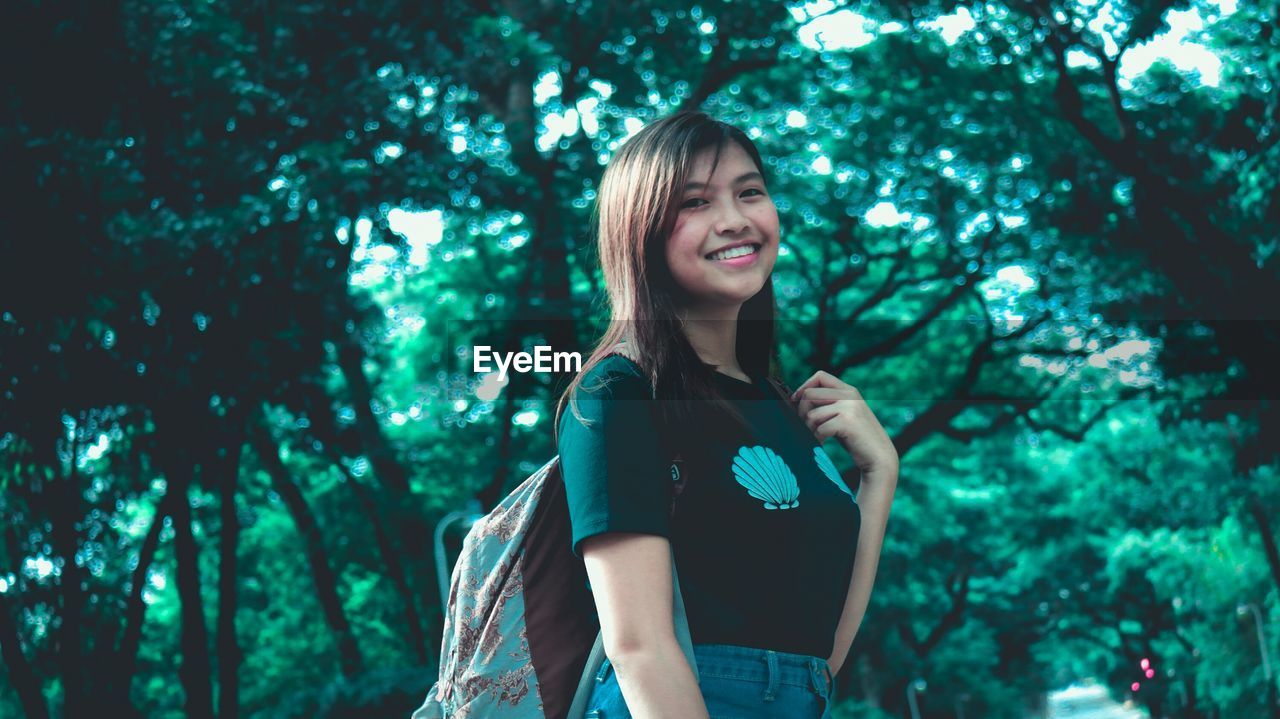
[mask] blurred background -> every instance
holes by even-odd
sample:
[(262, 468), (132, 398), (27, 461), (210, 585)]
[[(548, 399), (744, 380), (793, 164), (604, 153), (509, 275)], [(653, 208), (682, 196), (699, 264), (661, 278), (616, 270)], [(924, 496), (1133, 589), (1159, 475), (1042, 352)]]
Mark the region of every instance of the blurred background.
[(508, 383), (470, 371), (471, 345), (589, 350), (604, 315), (588, 217), (603, 166), (632, 132), (680, 108), (700, 108), (747, 131), (763, 151), (785, 241), (776, 269), (783, 371), (792, 385), (825, 368), (861, 389), (896, 443), (903, 466), (872, 602), (838, 681), (837, 717), (985, 718), (1138, 716), (1219, 719), (1276, 717), (1280, 590), (1276, 375), (1280, 44), (1276, 3), (1049, 0), (806, 3), (517, 0), (477, 3), (15, 0), (4, 4), (3, 174), (0, 293), (0, 717), (408, 717), (435, 678), (442, 624), (439, 580), (475, 512), (486, 510), (553, 454), (554, 377), (514, 374)]

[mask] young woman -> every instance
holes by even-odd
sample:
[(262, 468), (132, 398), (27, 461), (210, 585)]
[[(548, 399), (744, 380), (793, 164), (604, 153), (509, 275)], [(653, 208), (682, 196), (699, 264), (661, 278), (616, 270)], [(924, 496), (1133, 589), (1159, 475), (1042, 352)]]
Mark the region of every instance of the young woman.
[[(857, 389), (820, 370), (789, 395), (776, 376), (772, 271), (779, 247), (779, 222), (758, 150), (742, 131), (697, 112), (681, 112), (646, 126), (627, 141), (603, 173), (596, 209), (599, 251), (612, 312), (609, 328), (558, 406), (557, 441), (570, 511), (573, 551), (585, 560), (608, 659), (588, 705), (589, 718), (828, 717), (833, 674), (840, 670), (869, 601), (898, 471), (897, 452)], [(697, 682), (675, 638), (671, 569), (673, 551), (699, 671)], [(819, 443), (834, 437), (862, 471), (856, 499)]]

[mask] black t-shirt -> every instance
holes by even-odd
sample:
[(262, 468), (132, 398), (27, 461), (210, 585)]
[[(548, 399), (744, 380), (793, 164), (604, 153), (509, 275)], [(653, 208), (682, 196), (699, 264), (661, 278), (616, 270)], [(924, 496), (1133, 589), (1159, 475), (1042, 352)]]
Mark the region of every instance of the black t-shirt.
[(798, 415), (764, 381), (746, 382), (716, 373), (719, 391), (746, 419), (749, 429), (722, 415), (707, 415), (659, 437), (649, 383), (633, 362), (615, 354), (589, 370), (577, 393), (578, 408), (589, 424), (584, 425), (567, 405), (560, 420), (559, 452), (571, 519), (573, 552), (581, 557), (581, 540), (604, 532), (632, 532), (661, 535), (672, 542), (693, 643), (728, 644), (829, 657), (851, 578), (860, 525), (860, 511), (848, 486)]

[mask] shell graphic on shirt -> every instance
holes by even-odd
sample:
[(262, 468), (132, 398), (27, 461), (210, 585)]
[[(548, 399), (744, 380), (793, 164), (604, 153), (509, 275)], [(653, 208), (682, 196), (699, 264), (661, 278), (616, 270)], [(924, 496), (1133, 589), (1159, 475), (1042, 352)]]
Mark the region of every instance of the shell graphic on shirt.
[(766, 509), (789, 509), (798, 506), (799, 489), (796, 478), (783, 459), (770, 449), (762, 446), (748, 447), (742, 446), (733, 461), (732, 468), (736, 481), (748, 490), (750, 496), (763, 501)]
[(843, 491), (856, 501), (856, 498), (845, 482), (842, 479), (838, 470), (830, 458), (821, 447), (814, 447), (814, 454), (815, 461), (820, 470), (834, 483)]

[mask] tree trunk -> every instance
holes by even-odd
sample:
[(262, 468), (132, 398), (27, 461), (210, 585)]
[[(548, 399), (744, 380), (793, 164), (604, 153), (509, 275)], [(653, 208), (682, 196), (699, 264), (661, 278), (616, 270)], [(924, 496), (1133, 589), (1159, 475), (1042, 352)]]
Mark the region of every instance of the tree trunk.
[(379, 554), (386, 566), (387, 574), (402, 602), (412, 650), (420, 662), (424, 665), (429, 664), (427, 640), (412, 591), (408, 584), (404, 567), (377, 511), (376, 504), (369, 490), (339, 462), (338, 457), (332, 457), (334, 463), (342, 469), (374, 535)]
[(1247, 510), (1258, 525), (1265, 556), (1275, 585), (1280, 590), (1280, 554), (1277, 550), (1275, 538), (1270, 526), (1270, 521), (1258, 498), (1254, 497), (1247, 500)]
[[(350, 332), (340, 331), (340, 336), (334, 338), (338, 345), (338, 362), (347, 384), (356, 416), (356, 426), (376, 476), (400, 500), (409, 494), (407, 476), (385, 436), (372, 409), (372, 388), (363, 369), (365, 354), (358, 337)], [(354, 319), (354, 311), (350, 314)]]
[(250, 432), (250, 440), (260, 461), (272, 479), (272, 485), (288, 509), (303, 542), (318, 598), (327, 624), (334, 638), (339, 654), (341, 670), (345, 677), (350, 678), (361, 672), (363, 662), (354, 634), (337, 591), (337, 579), (329, 563), (320, 528), (305, 498), (279, 457), (278, 448), (264, 421), (253, 422)]
[(28, 660), (22, 650), (18, 629), (5, 594), (0, 592), (0, 655), (3, 659), (7, 668), (9, 678), (28, 719), (49, 719), (49, 712), (42, 693), (41, 683), (34, 673)]
[(136, 664), (147, 606), (143, 598), (149, 569), (157, 551), (165, 517), (172, 514), (174, 500), (178, 495), (171, 489), (158, 501), (154, 518), (139, 550), (138, 561), (131, 575), (129, 595), (126, 601), (125, 617), (114, 661), (116, 679), (113, 687), (114, 701), (128, 703), (132, 678), (136, 670)]
[(218, 701), (217, 706), (219, 719), (237, 719), (239, 712), (239, 687), (238, 670), (244, 657), (236, 639), (235, 619), (238, 606), (238, 572), (237, 553), (240, 531), (235, 502), (236, 491), (244, 440), (244, 413), (238, 408), (228, 416), (230, 441), (226, 448), (227, 454), (224, 461), (218, 464), (222, 475), (219, 482), (221, 527), (219, 573), (219, 604), (216, 631), (216, 652), (218, 659)]
[[(354, 242), (351, 249), (344, 251), (334, 248), (335, 266), (329, 276), (330, 282), (325, 315), (331, 319), (328, 335), (337, 348), (337, 361), (344, 378), (356, 417), (356, 430), (365, 453), (379, 482), (388, 489), (397, 503), (404, 500), (409, 494), (407, 475), (386, 438), (372, 410), (373, 389), (364, 371), (365, 351), (358, 335), (361, 318), (348, 284), (348, 275)], [(357, 204), (350, 210), (353, 224), (361, 213)]]
[[(395, 569), (395, 565), (411, 567), (412, 571), (406, 573), (401, 567), (397, 582), (404, 585), (402, 591), (408, 604), (407, 612), (416, 613), (415, 596), (434, 597), (434, 592), (425, 592), (415, 585), (418, 577), (428, 581), (435, 576), (434, 555), (430, 552), (402, 553), (404, 547), (420, 547), (423, 537), (431, 537), (432, 527), (419, 512), (409, 510), (410, 489), (407, 474), (372, 409), (373, 388), (364, 371), (365, 350), (356, 332), (361, 318), (347, 282), (352, 253), (348, 250), (335, 254), (336, 266), (331, 274), (334, 279), (329, 295), (327, 316), (333, 318), (329, 335), (337, 347), (338, 365), (343, 374), (356, 416), (356, 432), (360, 440), (360, 448), (371, 464), (379, 488), (374, 490), (385, 500), (379, 504), (383, 512), (379, 526), (386, 529), (395, 544), (388, 544), (389, 569)], [(359, 206), (353, 206), (350, 213), (353, 223), (359, 214)]]
[(351, 473), (342, 461), (342, 441), (328, 395), (321, 386), (309, 382), (304, 389), (306, 412), (310, 419), (312, 437), (319, 442), (329, 460), (343, 473), (374, 536), (380, 557), (385, 564), (388, 576), (403, 605), (405, 618), (414, 654), (424, 665), (428, 663), (428, 646), (424, 622), (420, 612), (401, 557), (400, 550), (388, 529), (388, 519), (379, 511), (378, 486), (369, 487)]
[[(58, 580), (58, 595), (61, 603), (60, 625), (55, 634), (56, 655), (62, 678), (64, 716), (82, 716), (90, 711), (90, 698), (85, 683), (85, 654), (81, 628), (84, 623), (82, 617), (85, 604), (82, 569), (77, 565), (78, 541), (76, 525), (82, 518), (82, 497), (78, 484), (75, 459), (78, 453), (83, 422), (77, 418), (70, 449), (70, 466), (64, 477), (56, 442), (47, 444), (50, 479), (44, 494), (48, 501), (48, 515), (52, 525), (51, 542), (55, 555), (63, 560)], [(50, 429), (56, 433), (64, 431), (60, 423)]]
[(173, 454), (172, 437), (169, 437), (170, 446), (162, 450), (168, 455), (165, 473), (169, 483), (169, 492), (174, 493), (173, 510), (174, 547), (177, 569), (177, 586), (181, 604), (181, 661), (179, 667), (179, 676), (186, 696), (184, 706), (189, 719), (212, 719), (214, 714), (211, 682), (212, 666), (209, 650), (209, 633), (206, 625), (199, 565), (199, 549), (193, 534), (193, 519), (189, 496), (194, 467), (189, 459)]

